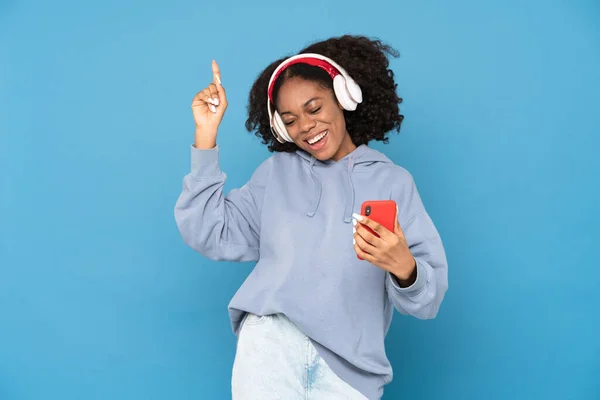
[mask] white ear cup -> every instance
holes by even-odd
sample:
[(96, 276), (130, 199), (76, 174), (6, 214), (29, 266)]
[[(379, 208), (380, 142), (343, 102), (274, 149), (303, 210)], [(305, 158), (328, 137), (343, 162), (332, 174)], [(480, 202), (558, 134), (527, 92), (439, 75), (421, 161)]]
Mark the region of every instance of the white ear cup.
[(358, 85), (353, 79), (349, 78), (350, 79), (346, 79), (346, 86), (350, 95), (356, 103), (360, 103), (363, 101), (362, 92), (362, 91)]
[[(348, 93), (349, 98), (351, 103), (354, 104), (346, 110), (352, 111), (356, 109), (357, 105), (363, 101), (362, 91), (360, 87), (348, 73), (347, 71), (333, 60), (318, 54), (310, 54), (310, 56), (321, 59), (328, 62), (336, 68), (340, 73), (343, 78), (344, 84), (344, 93)], [(334, 83), (334, 89), (335, 87), (335, 81)]]
[(285, 143), (285, 140), (280, 137), (279, 133), (277, 133), (272, 123), (270, 126), (270, 127), (272, 135), (274, 136), (279, 143)]
[(274, 112), (273, 120), (274, 126), (277, 132), (285, 141), (289, 142), (293, 142), (293, 141), (289, 135), (286, 128), (284, 123), (277, 111)]
[(353, 111), (357, 108), (357, 103), (353, 99), (347, 89), (346, 82), (342, 75), (337, 75), (333, 81), (334, 92), (336, 97), (340, 104), (345, 110)]
[(287, 142), (292, 142), (292, 141), (288, 134), (284, 124), (276, 110), (273, 114), (271, 109), (271, 105), (270, 100), (267, 100), (267, 106), (268, 112), (270, 116), (270, 128), (273, 135), (279, 143), (283, 143)]

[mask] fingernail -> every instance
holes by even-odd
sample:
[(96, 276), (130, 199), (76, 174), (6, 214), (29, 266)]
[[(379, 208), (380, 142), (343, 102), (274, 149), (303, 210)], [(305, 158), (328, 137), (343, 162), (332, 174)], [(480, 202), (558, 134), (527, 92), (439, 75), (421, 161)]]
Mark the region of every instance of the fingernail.
[(216, 104), (214, 102), (214, 99), (210, 98), (208, 98), (208, 102), (212, 104)]
[(221, 84), (222, 84), (220, 77), (219, 73), (218, 75), (217, 73), (216, 77), (220, 85)]
[(356, 228), (353, 227), (353, 234), (356, 234)]
[(212, 103), (218, 106), (219, 104), (219, 99), (217, 98), (213, 98), (213, 102), (215, 103)]
[(355, 219), (359, 221), (362, 221), (363, 219), (363, 217), (361, 215), (354, 213), (352, 214)]
[(353, 245), (357, 244), (356, 243), (356, 241), (353, 237)]
[(354, 219), (352, 221), (353, 226), (356, 226), (357, 225), (357, 221), (358, 220)]
[(216, 113), (216, 108), (215, 106), (211, 104), (209, 108), (210, 108), (210, 110), (214, 113)]

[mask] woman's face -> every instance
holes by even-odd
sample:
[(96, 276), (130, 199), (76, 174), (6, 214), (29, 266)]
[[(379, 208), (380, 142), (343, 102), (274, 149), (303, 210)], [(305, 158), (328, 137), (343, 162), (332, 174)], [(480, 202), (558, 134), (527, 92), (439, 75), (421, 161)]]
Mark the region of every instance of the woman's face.
[(332, 159), (338, 161), (356, 148), (347, 131), (343, 112), (332, 90), (323, 87), (316, 82), (297, 77), (293, 77), (285, 81), (280, 88), (276, 104), (279, 113), (289, 135), (297, 146), (306, 151), (321, 161)]

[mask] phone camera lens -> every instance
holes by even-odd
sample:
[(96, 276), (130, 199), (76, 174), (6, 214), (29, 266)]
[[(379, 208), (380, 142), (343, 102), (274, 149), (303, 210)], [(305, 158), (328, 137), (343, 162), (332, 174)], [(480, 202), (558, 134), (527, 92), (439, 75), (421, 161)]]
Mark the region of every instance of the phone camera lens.
[(371, 207), (369, 206), (367, 206), (365, 212), (366, 216), (369, 216), (371, 212)]

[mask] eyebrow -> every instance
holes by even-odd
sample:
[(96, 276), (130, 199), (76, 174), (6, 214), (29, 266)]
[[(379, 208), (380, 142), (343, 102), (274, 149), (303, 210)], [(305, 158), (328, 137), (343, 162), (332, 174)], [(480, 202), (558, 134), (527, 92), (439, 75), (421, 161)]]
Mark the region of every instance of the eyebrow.
[[(310, 99), (302, 105), (305, 107), (309, 105), (312, 101), (318, 100), (322, 99), (319, 97), (315, 97)], [(285, 112), (280, 113), (281, 116), (285, 114), (293, 114), (289, 111), (285, 111)]]

